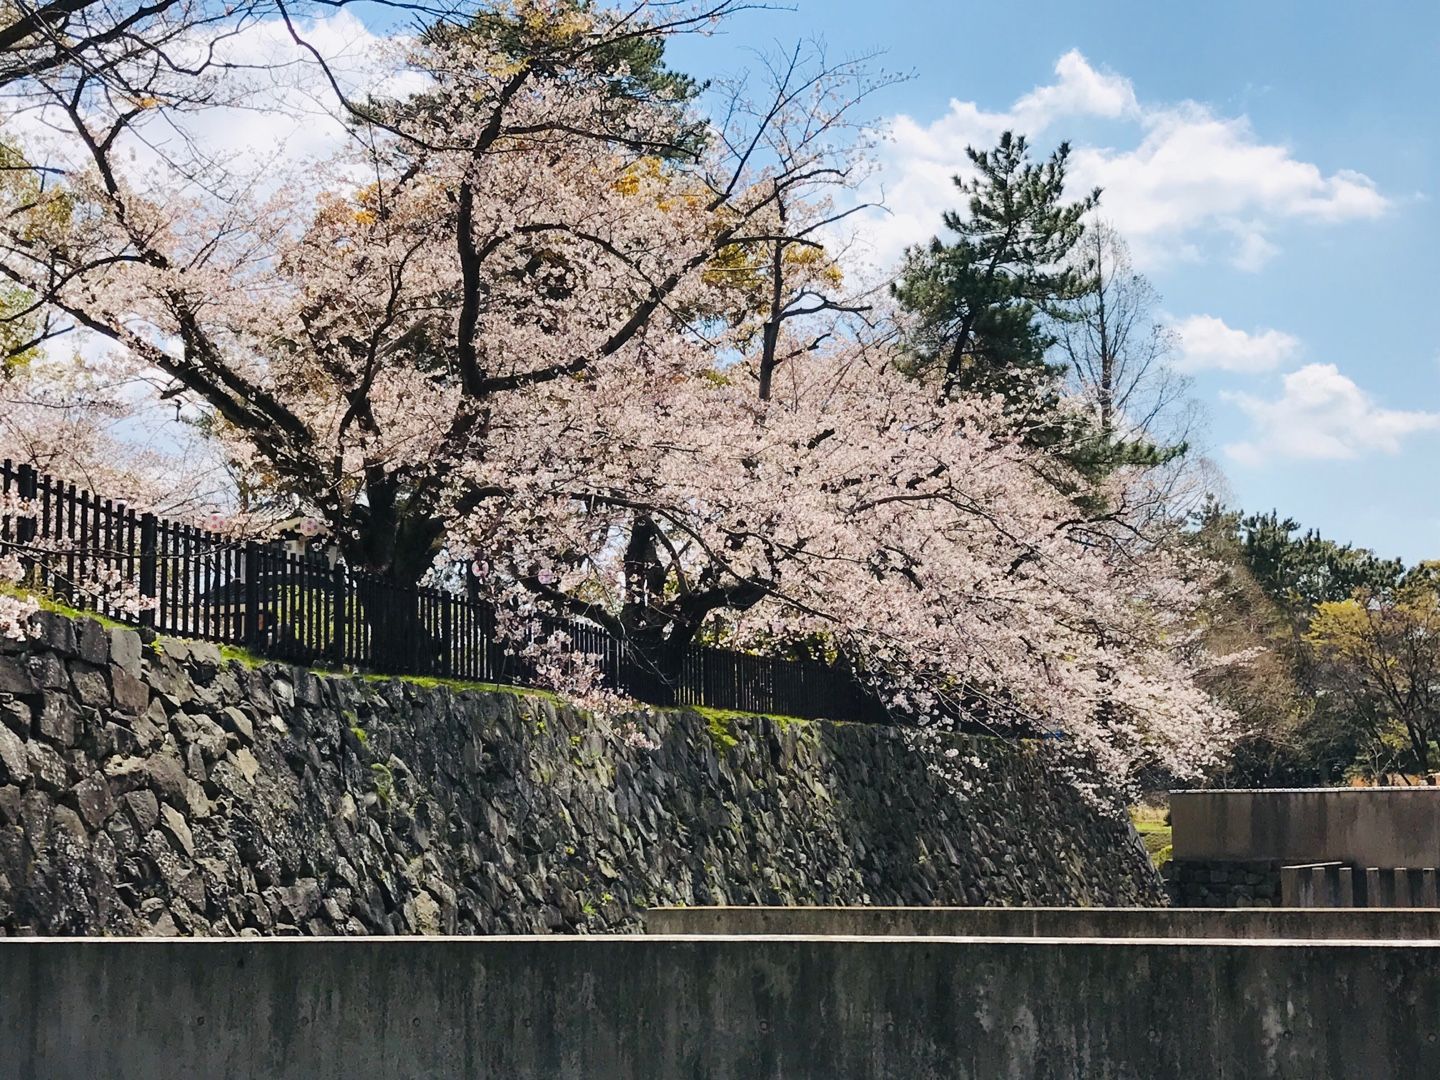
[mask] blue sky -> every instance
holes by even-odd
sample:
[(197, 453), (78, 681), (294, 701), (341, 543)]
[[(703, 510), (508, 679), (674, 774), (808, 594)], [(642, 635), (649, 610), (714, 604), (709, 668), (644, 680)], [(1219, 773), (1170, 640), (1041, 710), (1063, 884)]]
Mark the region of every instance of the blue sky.
[(745, 13), (715, 39), (682, 43), (671, 52), (677, 66), (701, 75), (745, 66), (749, 50), (819, 35), (834, 56), (884, 49), (883, 66), (916, 75), (874, 100), (873, 111), (894, 121), (898, 139), (883, 152), (887, 195), (895, 214), (881, 227), (882, 245), (914, 240), (946, 200), (941, 174), (961, 165), (965, 141), (984, 141), (1001, 126), (1016, 122), (1046, 148), (1062, 137), (1075, 143), (1077, 171), (1108, 188), (1101, 210), (1125, 232), (1163, 298), (1164, 312), (1189, 334), (1181, 363), (1192, 370), (1195, 394), (1208, 412), (1207, 449), (1227, 475), (1234, 503), (1254, 510), (1275, 507), (1334, 537), (1412, 559), (1440, 556), (1440, 486), (1430, 481), (1440, 464), (1440, 275), (1436, 269), (1440, 156), (1440, 3), (1216, 0), (1200, 6), (1141, 2), (872, 2), (800, 0), (795, 10)]

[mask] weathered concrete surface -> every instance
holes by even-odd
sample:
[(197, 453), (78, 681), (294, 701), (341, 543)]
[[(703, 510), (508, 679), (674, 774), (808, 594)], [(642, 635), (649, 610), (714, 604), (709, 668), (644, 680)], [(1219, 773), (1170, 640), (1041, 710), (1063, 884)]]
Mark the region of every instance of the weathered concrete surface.
[(677, 907), (652, 909), (644, 914), (645, 932), (657, 935), (774, 935), (904, 937), (912, 936), (1228, 940), (1282, 939), (1303, 940), (1440, 940), (1440, 910), (1362, 909), (1237, 909), (858, 907)]
[(1180, 860), (1273, 860), (1293, 864), (1336, 860), (1358, 867), (1440, 867), (1440, 787), (1352, 788), (1277, 790), (1183, 791), (1170, 793), (1174, 859)]
[(1440, 1071), (1440, 946), (1414, 944), (1292, 944), (910, 939), (533, 938), (246, 941), (16, 940), (0, 943), (0, 1076), (60, 1080), (177, 1080), (198, 1077), (335, 1080), (460, 1077), (553, 1080), (788, 1080), (868, 1078), (971, 1080), (1266, 1080), (1270, 1078), (1434, 1078)]

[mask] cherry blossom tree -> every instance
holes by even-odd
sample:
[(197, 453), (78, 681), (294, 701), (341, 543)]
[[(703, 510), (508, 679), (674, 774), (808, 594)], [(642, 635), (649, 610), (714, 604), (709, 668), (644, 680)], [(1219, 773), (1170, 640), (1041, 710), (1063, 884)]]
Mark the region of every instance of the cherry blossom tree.
[(854, 78), (854, 67), (840, 66), (779, 89), (768, 105), (736, 109), (696, 159), (689, 158), (699, 120), (678, 133), (674, 96), (629, 81), (617, 96), (615, 49), (710, 25), (734, 4), (651, 4), (601, 11), (559, 1), (518, 4), (509, 37), (448, 29), (408, 43), (396, 62), (424, 78), (428, 90), (408, 102), (347, 102), (358, 134), (354, 150), (281, 186), (196, 158), (195, 173), (173, 167), (136, 175), (125, 168), (124, 149), (146, 129), (147, 107), (87, 88), (83, 72), (45, 105), (69, 140), (55, 159), (64, 179), (1, 208), (0, 273), (64, 320), (115, 343), (170, 383), (164, 393), (204, 405), (235, 457), (271, 487), (323, 516), (350, 564), (407, 584), (427, 571), (445, 534), (447, 515), (471, 510), (488, 492), (467, 484), (456, 464), (485, 456), (494, 421), (534, 414), (602, 370), (688, 369), (707, 360), (692, 324), (714, 309), (706, 274), (723, 254), (777, 236), (776, 206), (813, 179), (811, 155), (781, 166), (761, 161), (767, 136), (825, 83)]
[[(866, 149), (853, 112), (876, 84), (864, 66), (801, 50), (721, 94), (708, 116), (655, 64), (655, 48), (732, 10), (731, 1), (596, 8), (559, 0), (523, 0), (494, 20), (457, 20), (397, 45), (393, 64), (424, 89), (396, 100), (356, 99), (335, 82), (355, 137), (346, 152), (283, 177), (202, 156), (134, 169), (127, 152), (167, 107), (103, 92), (80, 72), (44, 100), (55, 139), (23, 148), (26, 160), (56, 172), (27, 192), (0, 189), (0, 274), (48, 319), (112, 342), (182, 406), (199, 410), (246, 481), (322, 519), (350, 566), (389, 584), (419, 581), (442, 550), (468, 549), (485, 573), (478, 586), (519, 622), (545, 611), (584, 616), (625, 640), (667, 680), (695, 640), (804, 652), (842, 662), (900, 714), (940, 722), (963, 714), (1003, 730), (1061, 732), (1058, 743), (1114, 781), (1155, 758), (1179, 776), (1200, 770), (1224, 742), (1227, 716), (1196, 688), (1195, 675), (1211, 663), (1187, 628), (1205, 569), (1183, 563), (1169, 537), (1176, 525), (1143, 468), (1123, 467), (1100, 481), (1077, 474), (993, 400), (964, 392), (944, 398), (902, 373), (878, 299), (847, 287), (842, 233)], [(593, 689), (583, 658), (556, 652), (547, 670), (569, 687)], [(402, 617), (371, 628), (378, 637), (413, 633)]]

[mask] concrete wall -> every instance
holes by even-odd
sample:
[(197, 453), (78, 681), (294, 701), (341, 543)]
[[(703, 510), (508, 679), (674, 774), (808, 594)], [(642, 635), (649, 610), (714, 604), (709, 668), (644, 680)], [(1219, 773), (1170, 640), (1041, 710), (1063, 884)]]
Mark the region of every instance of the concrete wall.
[(1171, 792), (1170, 802), (1175, 860), (1274, 860), (1292, 864), (1338, 860), (1356, 867), (1440, 867), (1440, 786), (1419, 788), (1195, 791)]
[(1082, 908), (699, 907), (654, 909), (644, 914), (646, 933), (661, 935), (748, 935), (1006, 937), (1134, 939), (1429, 940), (1440, 941), (1440, 910), (1353, 910)]
[(188, 1080), (192, 1078), (341, 1080), (464, 1077), (468, 1080), (843, 1080), (878, 1077), (912, 1080), (1157, 1080), (1305, 1078), (1431, 1079), (1440, 1073), (1440, 946), (1425, 944), (1188, 943), (917, 939), (531, 937), (445, 940), (11, 941), (0, 943), (0, 1076), (35, 1080)]

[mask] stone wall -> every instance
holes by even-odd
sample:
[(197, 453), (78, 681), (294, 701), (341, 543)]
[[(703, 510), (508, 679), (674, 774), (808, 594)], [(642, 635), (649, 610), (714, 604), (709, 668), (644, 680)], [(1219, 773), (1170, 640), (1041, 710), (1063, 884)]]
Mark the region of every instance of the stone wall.
[(1171, 902), (1178, 907), (1273, 907), (1281, 904), (1281, 862), (1277, 860), (1193, 859), (1173, 859), (1165, 865), (1164, 873)]
[(378, 934), (633, 930), (645, 907), (670, 904), (1163, 904), (1161, 886), (1128, 822), (1097, 814), (1045, 771), (1034, 749), (957, 736), (955, 767), (969, 773), (974, 793), (957, 798), (896, 729), (742, 718), (723, 724), (686, 711), (646, 712), (632, 718), (659, 748), (632, 747), (602, 733), (585, 713), (540, 697), (313, 674), (302, 669), (224, 662), (213, 647), (168, 640), (143, 647), (137, 633), (47, 614), (30, 644), (0, 644), (0, 934)]

